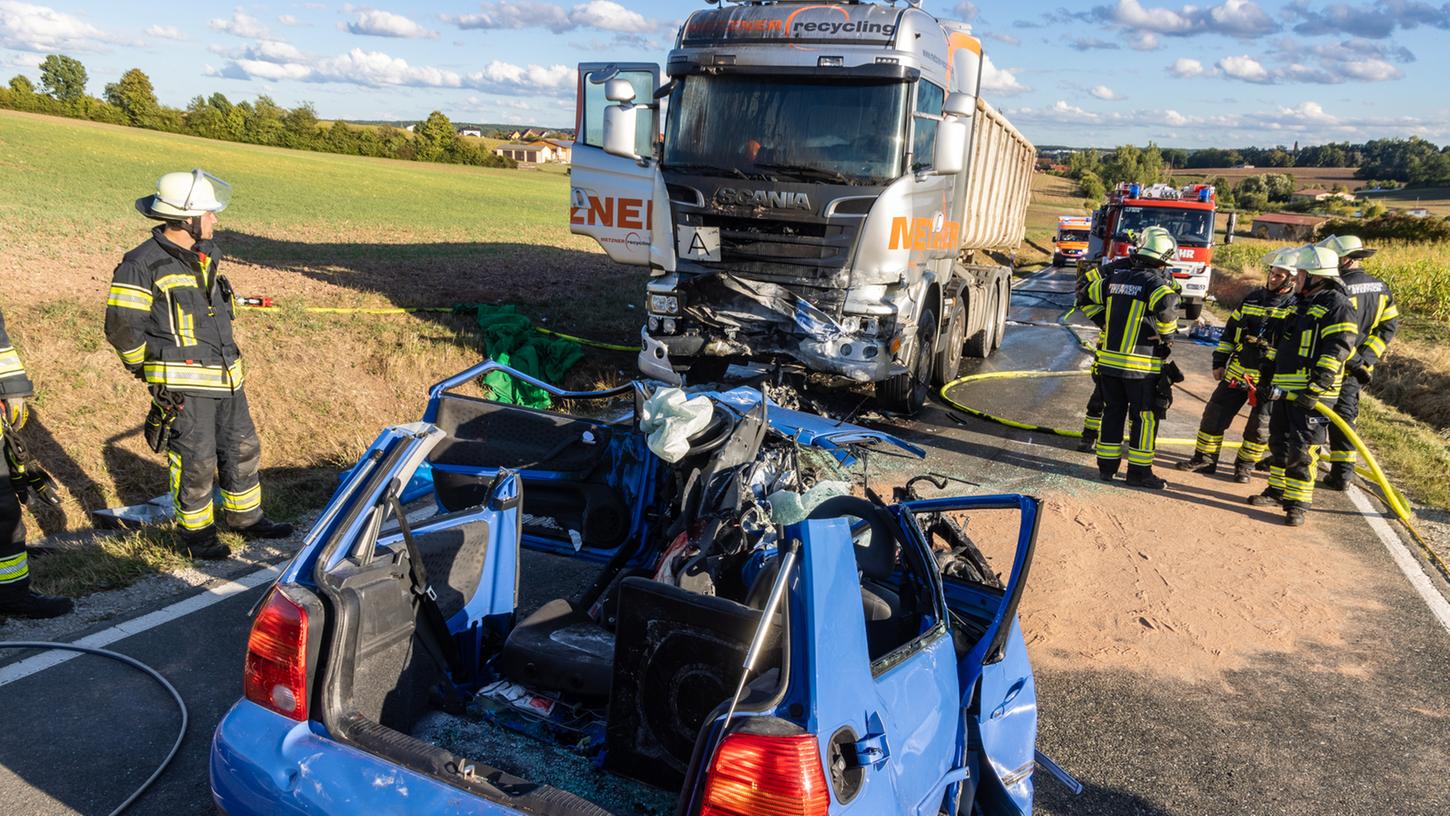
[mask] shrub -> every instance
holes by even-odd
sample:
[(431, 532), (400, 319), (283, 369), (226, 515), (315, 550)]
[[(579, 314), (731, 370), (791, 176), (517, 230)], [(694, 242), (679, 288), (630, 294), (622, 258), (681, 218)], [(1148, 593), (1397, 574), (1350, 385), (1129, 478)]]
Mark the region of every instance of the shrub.
[(1391, 213), (1368, 219), (1337, 219), (1324, 224), (1320, 233), (1325, 235), (1345, 233), (1357, 235), (1366, 241), (1445, 242), (1450, 241), (1450, 224), (1431, 218), (1418, 218), (1401, 213)]

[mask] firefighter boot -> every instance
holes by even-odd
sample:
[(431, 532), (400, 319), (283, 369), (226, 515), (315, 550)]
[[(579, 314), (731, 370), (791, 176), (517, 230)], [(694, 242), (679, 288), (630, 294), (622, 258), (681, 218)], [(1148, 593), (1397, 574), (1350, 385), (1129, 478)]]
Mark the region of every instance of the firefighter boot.
[(1353, 479), (1353, 472), (1352, 467), (1346, 468), (1337, 465), (1332, 467), (1328, 475), (1319, 482), (1319, 486), (1333, 491), (1342, 492), (1347, 491)]
[(1098, 463), (1100, 479), (1103, 481), (1112, 481), (1117, 474), (1119, 465), (1118, 460), (1106, 461), (1100, 459)]
[(1076, 448), (1078, 452), (1090, 453), (1095, 451), (1098, 434), (1092, 430), (1084, 430), (1080, 440)]
[(246, 538), (253, 539), (277, 539), (289, 537), (294, 532), (291, 524), (275, 522), (265, 517), (255, 523), (249, 526), (235, 529), (236, 532)]
[(1217, 469), (1219, 458), (1217, 454), (1206, 454), (1196, 450), (1190, 459), (1175, 465), (1178, 470), (1191, 471), (1207, 475), (1213, 475)]
[(220, 560), (228, 558), (231, 554), (229, 547), (218, 539), (215, 526), (209, 526), (201, 530), (194, 531), (182, 530), (178, 542), (178, 549), (190, 558), (205, 560)]
[(1256, 507), (1282, 507), (1284, 503), (1281, 491), (1272, 488), (1268, 488), (1262, 493), (1249, 496), (1246, 501), (1249, 504)]
[(22, 595), (0, 601), (0, 616), (9, 617), (20, 617), (32, 619), (47, 619), (62, 616), (72, 611), (74, 607), (73, 601), (69, 598), (37, 594), (28, 590)]
[(1162, 490), (1169, 484), (1163, 479), (1154, 475), (1151, 467), (1130, 466), (1124, 482), (1129, 486), (1153, 490)]
[(1295, 502), (1287, 502), (1285, 505), (1285, 525), (1293, 527), (1299, 527), (1304, 525), (1306, 520), (1306, 509), (1301, 503)]
[(1252, 473), (1255, 467), (1254, 463), (1242, 460), (1236, 460), (1234, 468), (1233, 480), (1237, 483), (1246, 484), (1251, 481)]

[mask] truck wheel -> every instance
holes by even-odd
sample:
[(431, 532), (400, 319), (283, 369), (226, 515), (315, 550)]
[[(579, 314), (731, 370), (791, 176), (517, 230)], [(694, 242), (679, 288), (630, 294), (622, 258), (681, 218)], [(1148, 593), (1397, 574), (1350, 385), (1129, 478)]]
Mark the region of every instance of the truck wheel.
[(939, 338), (932, 380), (934, 386), (939, 388), (956, 378), (961, 363), (966, 329), (966, 303), (963, 295), (958, 297)]
[(1008, 309), (1010, 301), (1010, 281), (999, 287), (997, 322), (995, 334), (992, 344), (992, 351), (1000, 349), (1004, 342), (1008, 316)]
[(910, 359), (905, 362), (906, 372), (876, 383), (876, 398), (881, 407), (888, 411), (912, 416), (924, 406), (931, 383), (939, 325), (934, 312), (928, 308), (921, 316), (918, 332), (916, 346)]
[(991, 352), (997, 329), (998, 315), (1000, 308), (1000, 298), (994, 289), (991, 302), (983, 317), (983, 327), (966, 341), (965, 347), (966, 355), (975, 358), (986, 358)]
[(1194, 321), (1200, 317), (1203, 309), (1203, 300), (1191, 300), (1184, 303), (1184, 312), (1187, 320)]

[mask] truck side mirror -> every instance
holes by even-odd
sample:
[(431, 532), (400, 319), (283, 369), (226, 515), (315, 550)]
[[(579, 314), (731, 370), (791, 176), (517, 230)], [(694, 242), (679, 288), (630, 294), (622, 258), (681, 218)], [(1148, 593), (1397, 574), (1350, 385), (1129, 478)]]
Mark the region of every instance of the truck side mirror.
[(608, 80), (605, 84), (605, 96), (609, 101), (621, 104), (632, 104), (636, 98), (636, 93), (632, 84), (627, 80), (617, 77)]
[(636, 151), (637, 117), (637, 107), (631, 102), (607, 106), (603, 112), (604, 138), (603, 148), (607, 154), (635, 160), (640, 158)]
[(957, 92), (946, 95), (943, 107), (943, 113), (947, 116), (969, 118), (974, 112), (976, 98), (969, 94)]
[(947, 116), (938, 123), (933, 159), (932, 174), (942, 176), (955, 175), (961, 173), (965, 168), (966, 159), (965, 155), (970, 135), (969, 121), (953, 116)]

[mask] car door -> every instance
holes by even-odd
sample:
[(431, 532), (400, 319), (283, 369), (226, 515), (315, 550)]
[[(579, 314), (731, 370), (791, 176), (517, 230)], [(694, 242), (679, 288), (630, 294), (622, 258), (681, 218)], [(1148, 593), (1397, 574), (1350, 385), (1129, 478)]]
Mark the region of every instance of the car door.
[(800, 664), (792, 667), (792, 686), (810, 701), (807, 729), (818, 735), (833, 797), (831, 813), (864, 816), (886, 813), (935, 815), (955, 764), (963, 725), (955, 704), (960, 695), (953, 642), (944, 621), (945, 609), (931, 571), (903, 545), (901, 567), (926, 572), (931, 609), (922, 611), (919, 632), (905, 630), (898, 645), (888, 640), (886, 649), (869, 630), (862, 608), (866, 603), (849, 520), (809, 521), (803, 527), (800, 579), (801, 591), (792, 595), (790, 643), (803, 645)]
[[(660, 76), (658, 65), (646, 63), (581, 63), (578, 68), (576, 111), (576, 134), (572, 159), (569, 221), (572, 233), (592, 237), (615, 262), (639, 266), (655, 265), (673, 272), (673, 246), (667, 194), (654, 157), (660, 122), (659, 107), (653, 103)], [(604, 150), (604, 110), (612, 104), (605, 96), (604, 78), (613, 76), (629, 81), (636, 91), (635, 104), (652, 106), (639, 111), (635, 150), (639, 159), (611, 155)]]
[(934, 499), (905, 503), (917, 518), (936, 513), (1007, 511), (1017, 513), (1015, 535), (1010, 554), (1010, 573), (1004, 581), (977, 582), (944, 575), (942, 581), (947, 604), (956, 619), (975, 636), (957, 664), (962, 708), (966, 711), (969, 728), (968, 749), (977, 753), (982, 775), (977, 781), (977, 800), (985, 814), (1029, 814), (1032, 808), (1037, 714), (1034, 678), (1017, 614), (1033, 556), (1037, 532), (1039, 501), (1029, 496), (1007, 495)]

